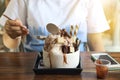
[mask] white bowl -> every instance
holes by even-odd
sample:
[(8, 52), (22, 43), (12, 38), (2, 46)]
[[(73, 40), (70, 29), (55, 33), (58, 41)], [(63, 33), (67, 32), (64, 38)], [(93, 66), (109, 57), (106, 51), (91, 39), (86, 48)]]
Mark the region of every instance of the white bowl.
[[(78, 66), (80, 58), (80, 51), (79, 50), (73, 53), (64, 54), (60, 52), (58, 53), (57, 49), (55, 53), (45, 52), (47, 51), (43, 50), (43, 63), (46, 68), (76, 68)], [(64, 56), (65, 54), (65, 58)]]

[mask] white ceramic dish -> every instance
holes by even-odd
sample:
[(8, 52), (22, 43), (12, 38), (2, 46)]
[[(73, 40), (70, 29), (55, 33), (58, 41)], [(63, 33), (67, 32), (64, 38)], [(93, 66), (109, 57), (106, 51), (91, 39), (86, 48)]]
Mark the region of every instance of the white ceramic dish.
[[(43, 63), (45, 67), (50, 68), (76, 68), (78, 65), (80, 61), (79, 62), (80, 58), (80, 50), (76, 51), (77, 52), (65, 54), (65, 56), (64, 58), (64, 54), (58, 53), (57, 54), (51, 53), (49, 55), (49, 52), (46, 52), (44, 49), (43, 51)], [(66, 58), (66, 62), (64, 61)], [(55, 51), (57, 52), (57, 50)]]

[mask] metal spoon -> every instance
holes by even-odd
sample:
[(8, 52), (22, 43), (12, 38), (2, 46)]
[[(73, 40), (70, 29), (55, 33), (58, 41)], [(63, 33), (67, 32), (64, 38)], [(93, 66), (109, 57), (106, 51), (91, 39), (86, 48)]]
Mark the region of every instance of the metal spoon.
[[(41, 40), (45, 40), (46, 36), (35, 36), (29, 31), (25, 28), (26, 27), (21, 26), (22, 29), (24, 29), (24, 33), (25, 33), (29, 32), (29, 34), (32, 38)], [(14, 20), (9, 17), (3, 14), (3, 16), (10, 20)], [(22, 40), (24, 41), (23, 35), (22, 37), (23, 39)], [(26, 31), (27, 32), (25, 32), (25, 31)]]
[(49, 23), (48, 25), (47, 23), (47, 27), (46, 25), (48, 32), (49, 32), (53, 34), (57, 34), (61, 31), (60, 30), (55, 24), (51, 23)]

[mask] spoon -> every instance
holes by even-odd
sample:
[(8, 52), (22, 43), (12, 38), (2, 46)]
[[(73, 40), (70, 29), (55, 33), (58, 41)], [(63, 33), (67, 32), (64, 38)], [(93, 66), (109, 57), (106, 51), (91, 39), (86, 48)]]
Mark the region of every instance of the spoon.
[(55, 24), (51, 23), (49, 23), (48, 25), (47, 23), (47, 27), (46, 25), (48, 32), (49, 32), (53, 34), (57, 34), (61, 31), (60, 30)]
[[(28, 31), (25, 27), (21, 26), (20, 26), (23, 31), (24, 36), (25, 35), (29, 32)], [(3, 16), (7, 18), (9, 20), (14, 20), (9, 17), (3, 14)]]
[[(34, 36), (30, 31), (26, 30), (26, 28), (22, 26), (20, 27), (24, 30), (24, 34), (27, 34), (29, 31), (29, 34), (32, 38), (41, 40), (45, 40), (46, 36)], [(9, 17), (3, 14), (3, 16), (10, 20), (14, 20)], [(23, 37), (23, 36), (22, 35), (22, 37)]]

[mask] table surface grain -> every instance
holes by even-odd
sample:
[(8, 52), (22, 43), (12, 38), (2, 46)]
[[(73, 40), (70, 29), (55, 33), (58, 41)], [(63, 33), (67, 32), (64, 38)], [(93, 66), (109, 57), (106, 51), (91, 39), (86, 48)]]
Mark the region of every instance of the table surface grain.
[[(38, 54), (36, 53), (38, 52), (31, 52), (27, 53), (19, 52), (8, 52), (4, 53), (0, 53), (0, 80), (97, 80), (96, 75), (95, 65), (94, 64), (92, 60), (91, 59), (91, 55), (89, 55), (97, 52), (82, 52), (80, 53), (81, 57), (81, 61), (83, 70), (81, 74), (75, 75), (47, 75), (48, 74), (40, 75), (36, 75), (33, 70), (33, 69), (35, 62), (36, 59)], [(120, 72), (119, 70), (117, 71), (109, 71), (109, 73), (106, 79), (104, 80), (120, 80)], [(120, 62), (120, 52), (109, 52), (109, 54), (113, 57), (119, 62)]]

